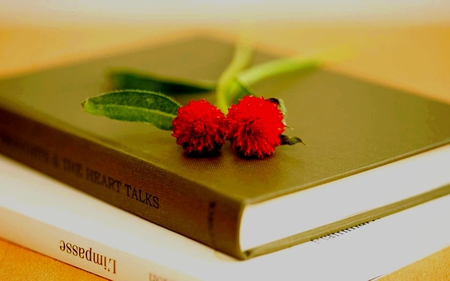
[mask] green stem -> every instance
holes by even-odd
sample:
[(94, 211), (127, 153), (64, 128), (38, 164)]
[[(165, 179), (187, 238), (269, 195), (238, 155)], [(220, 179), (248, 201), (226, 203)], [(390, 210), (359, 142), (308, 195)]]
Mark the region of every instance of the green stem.
[(244, 70), (239, 73), (238, 78), (244, 85), (249, 86), (259, 81), (278, 75), (296, 71), (306, 69), (312, 68), (316, 67), (320, 65), (320, 61), (315, 58), (306, 58), (302, 59), (293, 57), (295, 58), (285, 58), (273, 60), (271, 61), (254, 66), (246, 70)]
[(222, 112), (226, 113), (230, 105), (228, 99), (228, 93), (227, 93), (230, 89), (230, 85), (233, 85), (236, 78), (236, 75), (250, 64), (253, 56), (253, 51), (249, 44), (239, 43), (236, 46), (234, 54), (232, 59), (229, 65), (224, 71), (220, 77), (218, 81), (216, 94), (217, 96), (217, 106)]

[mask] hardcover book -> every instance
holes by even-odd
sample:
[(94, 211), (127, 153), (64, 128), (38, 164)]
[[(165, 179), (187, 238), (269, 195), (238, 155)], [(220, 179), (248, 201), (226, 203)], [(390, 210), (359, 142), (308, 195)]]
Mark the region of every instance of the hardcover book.
[(450, 229), (446, 223), (450, 218), (450, 194), (373, 221), (369, 221), (335, 233), (271, 254), (244, 261), (237, 260), (192, 240), (142, 219), (68, 186), (4, 156), (0, 156), (0, 191), (0, 218), (1, 224), (0, 237), (71, 265), (111, 280), (169, 280), (174, 281), (195, 280), (199, 281), (258, 280), (374, 280), (425, 257), (450, 245)]
[[(274, 155), (265, 159), (246, 159), (233, 152), (227, 144), (216, 157), (192, 157), (185, 155), (169, 132), (159, 130), (146, 124), (120, 122), (87, 114), (81, 109), (80, 102), (107, 90), (105, 72), (111, 68), (129, 68), (165, 76), (211, 81), (216, 81), (231, 59), (234, 45), (201, 37), (189, 41), (68, 66), (0, 81), (0, 152), (5, 154), (104, 201), (239, 259), (246, 259), (312, 240), (413, 206), (449, 193), (450, 172), (450, 105), (431, 100), (412, 94), (362, 81), (323, 69), (299, 72), (274, 78), (253, 86), (255, 95), (282, 98), (288, 107), (287, 122), (308, 145), (279, 147)], [(173, 97), (182, 105), (193, 99), (204, 98), (214, 103), (214, 93), (185, 95)], [(274, 57), (258, 52), (253, 63), (258, 64)]]

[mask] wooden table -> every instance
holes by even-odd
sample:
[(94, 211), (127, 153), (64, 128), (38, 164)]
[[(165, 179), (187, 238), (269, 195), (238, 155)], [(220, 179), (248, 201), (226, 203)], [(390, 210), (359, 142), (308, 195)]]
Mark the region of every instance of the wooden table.
[[(352, 57), (329, 66), (335, 70), (390, 86), (407, 90), (450, 103), (450, 21), (448, 25), (408, 26), (394, 26), (386, 24), (317, 24), (283, 23), (259, 24), (245, 29), (245, 34), (252, 37), (260, 46), (268, 51), (281, 54), (309, 53), (345, 44), (354, 50)], [(82, 60), (109, 55), (143, 47), (160, 44), (178, 37), (187, 37), (200, 33), (223, 37), (236, 38), (241, 29), (237, 26), (210, 26), (206, 29), (195, 25), (183, 26), (170, 25), (158, 26), (98, 26), (85, 27), (75, 26), (34, 27), (0, 26), (0, 78), (12, 76)], [(0, 280), (104, 280), (101, 278), (0, 239)], [(449, 247), (387, 276), (382, 280), (450, 280), (450, 247)]]

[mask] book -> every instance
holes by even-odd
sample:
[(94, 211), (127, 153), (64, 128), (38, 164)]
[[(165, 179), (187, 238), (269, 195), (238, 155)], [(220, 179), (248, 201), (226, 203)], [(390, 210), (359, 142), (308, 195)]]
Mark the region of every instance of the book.
[(112, 280), (252, 280), (271, 280), (275, 279), (300, 280), (370, 280), (390, 273), (450, 245), (450, 229), (446, 223), (450, 217), (450, 194), (377, 220), (367, 222), (330, 235), (270, 254), (244, 261), (240, 261), (186, 237), (156, 225), (95, 198), (0, 154), (0, 169), (5, 172), (0, 174), (0, 219), (1, 223), (0, 236), (10, 241), (87, 271)]
[[(159, 130), (146, 124), (126, 123), (88, 115), (81, 108), (80, 103), (87, 98), (106, 90), (105, 72), (111, 68), (126, 67), (160, 75), (208, 81), (217, 79), (232, 58), (233, 44), (203, 37), (159, 47), (40, 72), (0, 81), (0, 152), (5, 154), (111, 204), (239, 259), (247, 259), (305, 242), (421, 203), (448, 193), (450, 150), (450, 105), (352, 78), (323, 69), (295, 73), (267, 80), (254, 86), (253, 91), (260, 96), (282, 98), (289, 109), (286, 121), (309, 146), (278, 147), (275, 155), (266, 159), (244, 159), (225, 146), (218, 157), (198, 158), (186, 156), (169, 132)], [(183, 105), (192, 99), (205, 98), (214, 102), (214, 93), (185, 95), (175, 98)], [(274, 57), (258, 51), (254, 65)]]

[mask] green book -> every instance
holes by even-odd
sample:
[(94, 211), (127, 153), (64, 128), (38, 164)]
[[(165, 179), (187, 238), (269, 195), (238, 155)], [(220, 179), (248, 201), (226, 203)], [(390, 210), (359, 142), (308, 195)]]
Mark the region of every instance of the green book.
[[(186, 156), (169, 131), (163, 131), (147, 124), (122, 122), (86, 114), (79, 103), (108, 89), (104, 75), (109, 68), (129, 68), (160, 75), (215, 82), (231, 60), (234, 44), (197, 37), (191, 40), (117, 56), (44, 71), (0, 81), (0, 152), (24, 163), (104, 201), (239, 259), (246, 259), (316, 239), (335, 232), (388, 215), (449, 193), (450, 171), (450, 105), (321, 69), (294, 73), (263, 81), (252, 88), (255, 95), (282, 98), (288, 109), (287, 122), (308, 145), (285, 146), (277, 147), (275, 154), (264, 159), (246, 159), (233, 152), (227, 143), (218, 156), (203, 158)], [(193, 94), (174, 97), (179, 103), (186, 104), (189, 100), (203, 98), (215, 103), (214, 93)], [(253, 63), (258, 64), (274, 57), (258, 52)]]

